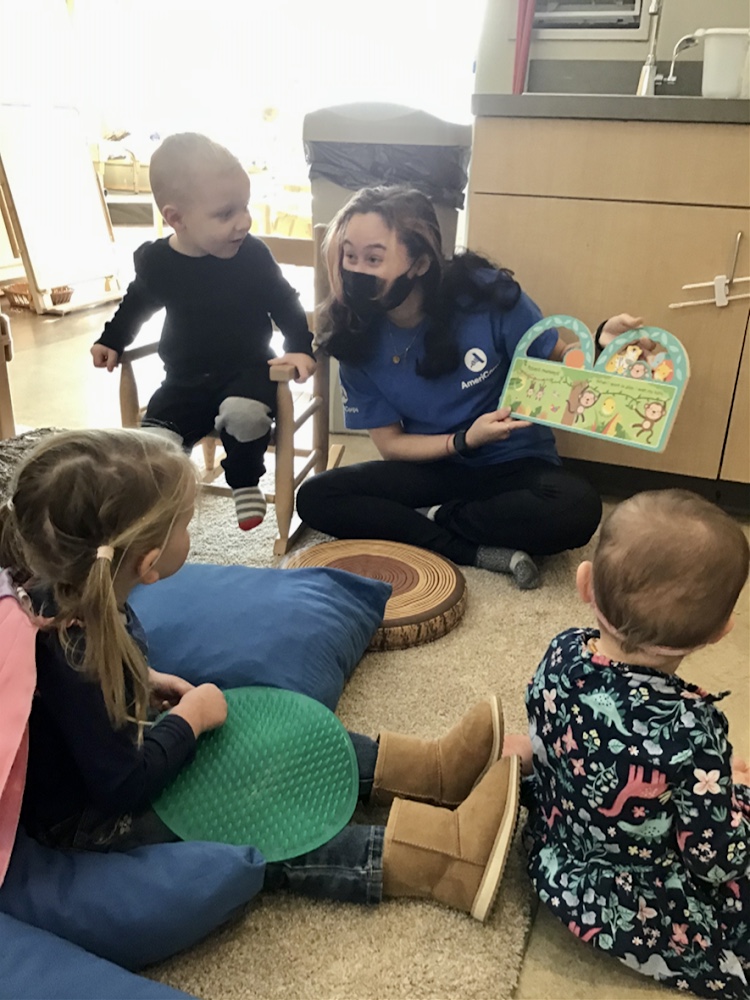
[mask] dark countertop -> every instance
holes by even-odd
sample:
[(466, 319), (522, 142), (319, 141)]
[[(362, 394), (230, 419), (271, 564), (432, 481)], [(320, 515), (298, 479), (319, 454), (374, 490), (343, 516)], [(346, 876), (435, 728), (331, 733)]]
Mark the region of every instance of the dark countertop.
[(643, 97), (632, 95), (556, 94), (548, 93), (528, 93), (520, 95), (476, 94), (472, 96), (472, 112), (477, 117), (601, 119), (639, 121), (718, 123), (750, 124), (750, 99), (712, 99), (697, 97), (670, 96)]

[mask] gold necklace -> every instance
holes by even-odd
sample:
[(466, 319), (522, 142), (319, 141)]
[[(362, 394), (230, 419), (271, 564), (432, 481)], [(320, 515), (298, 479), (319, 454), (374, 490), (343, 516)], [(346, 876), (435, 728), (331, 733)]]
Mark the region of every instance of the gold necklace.
[(415, 342), (421, 331), (422, 330), (418, 329), (408, 346), (400, 353), (398, 353), (396, 347), (392, 331), (389, 326), (388, 330), (393, 348), (392, 363), (395, 364), (399, 364), (404, 359)]

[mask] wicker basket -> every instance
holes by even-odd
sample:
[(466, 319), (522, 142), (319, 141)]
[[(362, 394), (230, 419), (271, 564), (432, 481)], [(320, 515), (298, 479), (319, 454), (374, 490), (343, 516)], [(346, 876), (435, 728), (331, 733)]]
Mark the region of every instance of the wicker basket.
[[(15, 282), (4, 287), (3, 291), (11, 306), (30, 309), (32, 304), (29, 286), (27, 282)], [(69, 302), (73, 293), (73, 288), (67, 285), (53, 287), (51, 291), (52, 305), (59, 305)]]

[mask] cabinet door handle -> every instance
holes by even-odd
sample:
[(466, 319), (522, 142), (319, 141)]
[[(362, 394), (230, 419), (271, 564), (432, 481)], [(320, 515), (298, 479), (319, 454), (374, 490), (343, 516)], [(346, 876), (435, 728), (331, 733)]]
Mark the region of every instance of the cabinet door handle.
[(730, 266), (727, 273), (728, 273), (727, 285), (731, 286), (735, 279), (736, 268), (739, 254), (740, 245), (742, 237), (742, 231), (738, 231), (736, 235), (735, 242), (732, 255), (730, 259)]

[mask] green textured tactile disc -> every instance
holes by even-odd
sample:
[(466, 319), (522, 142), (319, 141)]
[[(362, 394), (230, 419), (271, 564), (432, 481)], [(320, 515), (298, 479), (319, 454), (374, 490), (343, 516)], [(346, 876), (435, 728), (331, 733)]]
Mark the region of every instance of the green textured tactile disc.
[(346, 729), (327, 707), (304, 695), (268, 687), (247, 687), (227, 691), (228, 715), (224, 726), (200, 737), (194, 759), (152, 805), (164, 823), (182, 840), (202, 840), (257, 847), (268, 862), (292, 858), (323, 845), (343, 829), (352, 816), (358, 796), (359, 776), (355, 751)]

